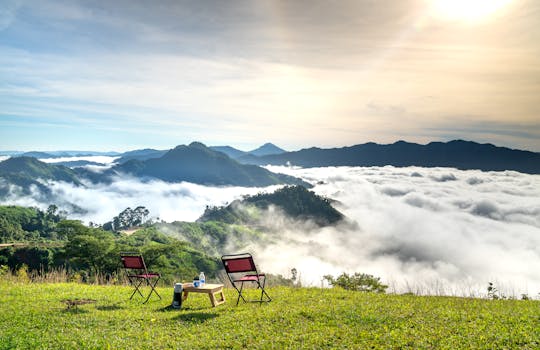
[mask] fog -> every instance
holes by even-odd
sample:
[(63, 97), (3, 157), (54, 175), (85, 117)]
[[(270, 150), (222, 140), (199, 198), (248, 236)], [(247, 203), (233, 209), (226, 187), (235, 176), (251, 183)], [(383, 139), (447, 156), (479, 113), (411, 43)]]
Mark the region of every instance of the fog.
[[(266, 219), (276, 230), (264, 244), (246, 242), (263, 271), (290, 277), (291, 268), (297, 268), (302, 285), (321, 286), (322, 275), (361, 272), (377, 276), (390, 286), (389, 292), (411, 292), (423, 294), (485, 295), (488, 282), (494, 282), (504, 294), (517, 296), (523, 293), (536, 297), (540, 290), (540, 176), (510, 172), (463, 171), (447, 168), (342, 167), (301, 169), (290, 167), (267, 167), (272, 171), (290, 174), (316, 184), (312, 191), (336, 201), (334, 206), (349, 218), (337, 227), (319, 228), (309, 223), (293, 223), (273, 209)], [(153, 217), (170, 222), (176, 220), (193, 221), (201, 215), (207, 205), (224, 205), (244, 195), (276, 190), (277, 186), (265, 188), (211, 187), (187, 183), (171, 184), (158, 181), (143, 183), (135, 179), (119, 178), (110, 185), (79, 187), (63, 183), (49, 183), (55, 202), (62, 209), (70, 211), (70, 218), (77, 218), (86, 222), (105, 223), (127, 207), (145, 206)], [(37, 191), (23, 198), (12, 196), (3, 199), (1, 204), (15, 204), (45, 208), (49, 203)]]
[[(251, 195), (263, 191), (274, 191), (278, 186), (265, 188), (217, 187), (204, 186), (185, 182), (174, 184), (158, 181), (142, 182), (136, 179), (124, 177), (126, 178), (117, 178), (110, 184), (79, 186), (61, 182), (51, 182), (47, 183), (52, 192), (53, 202), (62, 210), (66, 210), (71, 218), (81, 220), (86, 223), (92, 223), (102, 224), (108, 221), (128, 207), (145, 206), (150, 212), (150, 217), (155, 220), (174, 221), (194, 221), (201, 216), (207, 206), (224, 205), (244, 195)], [(9, 196), (1, 203), (45, 208), (52, 202), (45, 199), (36, 189), (32, 195), (23, 197), (15, 196)]]
[(508, 172), (463, 171), (445, 168), (397, 168), (391, 167), (290, 169), (270, 167), (270, 170), (288, 173), (318, 184), (313, 191), (339, 201), (336, 207), (358, 225), (304, 232), (293, 232), (284, 228), (283, 239), (268, 247), (256, 250), (267, 266), (286, 274), (286, 268), (297, 267), (305, 284), (321, 284), (321, 275), (360, 272), (369, 273), (380, 277), (396, 292), (410, 291), (416, 293), (462, 295), (478, 295), (485, 292), (488, 282), (494, 282), (503, 293), (516, 296), (525, 293), (535, 297), (540, 291), (540, 176)]

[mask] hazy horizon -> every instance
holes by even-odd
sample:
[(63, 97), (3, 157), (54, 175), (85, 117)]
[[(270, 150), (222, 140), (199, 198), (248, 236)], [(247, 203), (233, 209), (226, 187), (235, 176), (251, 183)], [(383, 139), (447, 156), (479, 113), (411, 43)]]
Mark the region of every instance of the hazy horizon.
[[(169, 148), (160, 148), (149, 146), (143, 146), (139, 148), (132, 148), (119, 150), (113, 149), (105, 151), (101, 150), (100, 151), (91, 149), (49, 149), (49, 150), (42, 148), (38, 149), (18, 150), (8, 150), (0, 149), (0, 152), (15, 152), (19, 153), (34, 152), (82, 152), (117, 153), (121, 154), (125, 152), (147, 149), (165, 150), (169, 150), (182, 145), (188, 145), (194, 142), (201, 142), (195, 140), (182, 144), (173, 145)], [(330, 145), (326, 147), (321, 147), (317, 144), (307, 145), (304, 147), (296, 149), (287, 149), (271, 141), (265, 141), (250, 148), (243, 148), (237, 147), (233, 144), (204, 144), (208, 147), (221, 147), (228, 146), (244, 152), (252, 151), (268, 143), (270, 143), (282, 149), (287, 152), (293, 152), (314, 147), (323, 148), (336, 148), (349, 147), (374, 142), (367, 140), (369, 141), (338, 146), (334, 146)], [(478, 142), (474, 140), (462, 139), (455, 139), (443, 141), (437, 140), (428, 141), (424, 143), (420, 142), (416, 142), (400, 139), (386, 143), (382, 142), (377, 144), (386, 145), (393, 144), (401, 141), (423, 145), (435, 142), (440, 142), (444, 143), (457, 140), (482, 144), (491, 144), (497, 147), (502, 147), (524, 151), (530, 151), (536, 153), (540, 152), (529, 149), (521, 148), (514, 148), (491, 143), (489, 142)], [(44, 158), (39, 160), (50, 163), (53, 163), (70, 160), (89, 160), (88, 158), (95, 158), (94, 161), (99, 162), (98, 156), (91, 156), (71, 156), (51, 158)], [(0, 156), (0, 161), (7, 159), (10, 156)], [(108, 163), (110, 160), (104, 160), (103, 163)], [(101, 156), (108, 158), (117, 156)]]

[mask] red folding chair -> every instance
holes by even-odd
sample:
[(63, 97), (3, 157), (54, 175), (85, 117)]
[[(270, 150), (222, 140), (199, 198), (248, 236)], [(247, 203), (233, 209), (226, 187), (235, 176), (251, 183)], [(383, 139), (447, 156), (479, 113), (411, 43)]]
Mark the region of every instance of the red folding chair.
[(121, 253), (121, 260), (126, 271), (127, 277), (131, 285), (135, 287), (135, 289), (130, 297), (130, 301), (137, 292), (144, 298), (144, 296), (140, 289), (140, 288), (145, 282), (151, 289), (143, 304), (148, 301), (152, 293), (155, 293), (161, 301), (161, 297), (158, 293), (155, 288), (161, 276), (159, 273), (149, 272), (148, 271), (142, 255), (137, 253)]
[[(225, 270), (231, 283), (238, 293), (238, 297), (236, 305), (238, 305), (240, 298), (245, 302), (269, 302), (272, 300), (265, 290), (266, 277), (264, 273), (259, 273), (257, 269), (252, 256), (248, 253), (241, 253), (243, 254), (225, 255), (221, 257)], [(255, 283), (261, 290), (261, 295), (259, 300), (246, 300), (243, 293), (244, 289), (244, 283), (247, 282)]]

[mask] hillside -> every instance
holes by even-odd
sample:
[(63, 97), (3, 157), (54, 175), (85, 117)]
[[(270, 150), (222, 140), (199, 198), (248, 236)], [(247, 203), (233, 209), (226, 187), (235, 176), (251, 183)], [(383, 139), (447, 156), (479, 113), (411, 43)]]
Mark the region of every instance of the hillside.
[(12, 184), (19, 187), (22, 192), (21, 194), (26, 194), (30, 193), (32, 186), (39, 188), (41, 192), (45, 194), (49, 192), (48, 187), (39, 180), (60, 181), (72, 183), (78, 186), (82, 184), (76, 172), (65, 166), (48, 164), (31, 157), (12, 157), (0, 163), (0, 179), (4, 180), (0, 185), (0, 195), (6, 195), (10, 192)]
[[(197, 220), (198, 222), (217, 221), (233, 224), (250, 224), (260, 226), (261, 224), (258, 220), (262, 210), (267, 210), (271, 205), (280, 208), (285, 215), (292, 219), (303, 221), (312, 221), (321, 226), (325, 226), (332, 225), (344, 219), (344, 216), (332, 206), (329, 199), (321, 197), (301, 186), (287, 186), (270, 193), (262, 193), (252, 196), (248, 196), (241, 200), (236, 201), (225, 207), (213, 207), (207, 208), (203, 215)], [(254, 212), (254, 208), (259, 209)]]
[(213, 150), (200, 143), (194, 142), (187, 146), (181, 145), (167, 152), (161, 157), (140, 161), (132, 160), (114, 167), (111, 170), (117, 173), (126, 173), (138, 177), (154, 178), (169, 182), (179, 182), (184, 181), (201, 184), (223, 186), (227, 185), (240, 186), (266, 186), (278, 184), (302, 184), (306, 186), (311, 186), (297, 178), (285, 175), (273, 173), (258, 166), (241, 164), (222, 153)]
[(9, 174), (14, 175), (28, 176), (28, 178), (61, 181), (70, 182), (76, 184), (81, 184), (75, 172), (69, 168), (61, 165), (54, 165), (45, 163), (31, 157), (12, 157), (0, 163), (0, 176)]
[(276, 155), (241, 157), (239, 160), (247, 164), (271, 165), (285, 165), (290, 164), (305, 167), (350, 166), (381, 166), (390, 165), (400, 167), (412, 166), (431, 167), (452, 167), (464, 170), (475, 169), (486, 171), (497, 171), (512, 170), (532, 174), (540, 174), (540, 153), (510, 149), (489, 144), (481, 144), (469, 141), (456, 140), (445, 143), (435, 142), (423, 145), (401, 141), (392, 144), (384, 145), (373, 143), (368, 143), (349, 147), (325, 149), (315, 147)]
[(230, 146), (210, 146), (209, 148), (215, 151), (217, 151), (225, 154), (231, 158), (235, 159), (247, 153)]
[(167, 151), (167, 150), (144, 149), (139, 150), (129, 151), (122, 154), (116, 161), (118, 163), (124, 163), (130, 160), (137, 160), (142, 161), (153, 158), (158, 158), (163, 156)]
[[(270, 206), (277, 208), (289, 221), (287, 225), (291, 229), (296, 225), (300, 225), (302, 232), (309, 233), (312, 228), (336, 225), (346, 218), (332, 206), (330, 200), (319, 196), (301, 186), (287, 186), (270, 193), (263, 193), (243, 198), (223, 207), (207, 207), (203, 215), (195, 222), (185, 222), (177, 221), (170, 223), (157, 223), (153, 225), (158, 231), (176, 239), (188, 242), (200, 251), (213, 256), (220, 256), (224, 250), (242, 251), (251, 243), (255, 242), (264, 245), (264, 241), (271, 240), (277, 230), (272, 219), (277, 214), (267, 212)], [(305, 225), (312, 222), (315, 226)]]
[[(133, 288), (123, 285), (90, 285), (74, 283), (16, 283), (0, 280), (0, 294), (2, 298), (2, 310), (0, 314), (1, 344), (2, 349), (201, 349), (537, 349), (540, 341), (539, 301), (521, 300), (493, 300), (449, 297), (430, 297), (356, 292), (339, 289), (272, 287), (266, 289), (273, 300), (263, 305), (251, 303), (235, 306), (236, 292), (231, 288), (224, 288), (226, 303), (212, 309), (207, 296), (191, 293), (180, 310), (170, 308), (173, 292), (172, 285), (157, 287), (162, 300), (153, 297), (143, 306), (139, 295), (129, 300)], [(95, 303), (68, 310), (62, 299), (92, 298)], [(257, 290), (252, 289), (247, 294), (253, 299)], [(148, 293), (148, 287), (142, 287), (144, 293)], [(187, 281), (194, 276), (186, 276)]]

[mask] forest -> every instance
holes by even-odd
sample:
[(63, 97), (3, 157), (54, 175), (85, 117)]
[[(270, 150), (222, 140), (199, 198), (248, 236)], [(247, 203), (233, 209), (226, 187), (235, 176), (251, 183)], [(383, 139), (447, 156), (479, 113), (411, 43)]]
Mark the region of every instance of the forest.
[[(78, 220), (71, 219), (53, 203), (46, 210), (17, 206), (0, 206), (0, 266), (15, 272), (22, 269), (36, 276), (60, 269), (67, 272), (73, 279), (83, 282), (115, 282), (120, 272), (120, 252), (142, 252), (148, 266), (161, 273), (163, 283), (185, 280), (190, 280), (201, 271), (205, 271), (209, 279), (217, 279), (222, 269), (220, 258), (228, 242), (237, 242), (235, 247), (241, 250), (243, 242), (259, 239), (272, 229), (263, 226), (259, 220), (269, 206), (278, 207), (293, 220), (311, 220), (318, 225), (330, 225), (344, 219), (343, 215), (333, 208), (330, 201), (317, 195), (301, 186), (286, 186), (272, 193), (248, 196), (223, 207), (209, 207), (197, 222), (156, 222), (149, 218), (149, 210), (144, 207), (127, 208), (109, 221), (103, 224), (90, 223), (86, 225)], [(291, 281), (281, 276), (271, 276), (272, 281), (290, 285)]]

